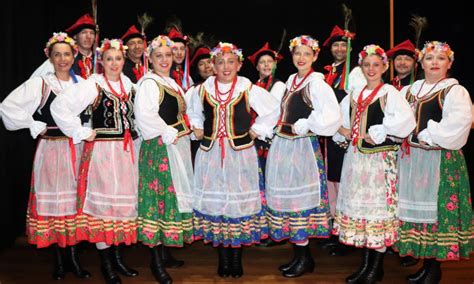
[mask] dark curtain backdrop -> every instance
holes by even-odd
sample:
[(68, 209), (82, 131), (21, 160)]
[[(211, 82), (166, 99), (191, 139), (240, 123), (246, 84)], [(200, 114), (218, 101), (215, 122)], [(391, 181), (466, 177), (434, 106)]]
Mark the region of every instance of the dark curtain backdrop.
[[(99, 0), (98, 14), (101, 39), (105, 37), (112, 38), (120, 37), (132, 24), (137, 24), (136, 16), (145, 12), (156, 18), (147, 31), (148, 38), (152, 38), (162, 32), (166, 18), (174, 14), (182, 20), (185, 33), (194, 34), (200, 31), (214, 35), (220, 40), (233, 42), (243, 49), (245, 56), (250, 55), (268, 41), (275, 50), (280, 42), (282, 31), (285, 27), (289, 31), (283, 47), (284, 61), (279, 65), (278, 77), (284, 80), (294, 71), (288, 49), (288, 40), (296, 35), (309, 34), (323, 42), (335, 24), (343, 27), (343, 18), (340, 7), (343, 2), (353, 8), (354, 22), (350, 29), (357, 32), (357, 38), (353, 45), (353, 60), (364, 45), (375, 42), (385, 48), (389, 47), (389, 0), (353, 1), (282, 1), (263, 0), (227, 2), (217, 1), (153, 1), (139, 0), (124, 2)], [(0, 100), (4, 99), (12, 90), (29, 78), (30, 74), (45, 60), (43, 52), (44, 44), (54, 31), (62, 31), (85, 13), (91, 11), (90, 1), (48, 1), (44, 0), (32, 1), (19, 0), (3, 2), (0, 14), (2, 42), (0, 50)], [(395, 1), (395, 42), (398, 43), (408, 38), (413, 41), (413, 33), (408, 24), (410, 16), (414, 13), (428, 17), (430, 26), (421, 39), (447, 41), (455, 52), (455, 61), (451, 74), (474, 95), (473, 69), (473, 48), (467, 44), (473, 30), (472, 17), (461, 0), (453, 0), (441, 6), (431, 1)], [(0, 229), (0, 248), (10, 246), (17, 236), (24, 234), (26, 209), (29, 192), (32, 159), (36, 142), (32, 140), (28, 130), (8, 132), (0, 122)], [(471, 180), (473, 169), (473, 135), (464, 149), (470, 170)], [(321, 70), (331, 59), (329, 52), (323, 49), (315, 68)], [(256, 72), (247, 60), (241, 71), (242, 75), (255, 79)]]

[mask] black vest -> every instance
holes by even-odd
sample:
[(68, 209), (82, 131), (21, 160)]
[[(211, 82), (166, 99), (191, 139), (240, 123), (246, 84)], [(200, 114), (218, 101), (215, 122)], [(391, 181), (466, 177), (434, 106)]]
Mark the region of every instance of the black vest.
[[(359, 130), (359, 136), (363, 137), (367, 133), (369, 128), (374, 125), (382, 124), (384, 116), (384, 110), (386, 103), (387, 99), (387, 95), (378, 98), (370, 104), (361, 116)], [(395, 151), (399, 148), (398, 144), (387, 137), (385, 141), (380, 144), (376, 145), (372, 145), (368, 143), (363, 139), (359, 138), (357, 144), (358, 150), (362, 153), (367, 154), (371, 154), (379, 152), (390, 151)], [(351, 130), (356, 116), (357, 106), (355, 101), (351, 99), (350, 111), (351, 113)]]
[(133, 101), (135, 96), (135, 92), (133, 88), (130, 92), (128, 101), (125, 103), (126, 107), (126, 112), (125, 117), (122, 113), (120, 99), (96, 85), (99, 91), (99, 94), (92, 105), (92, 128), (97, 132), (95, 140), (123, 140), (125, 132), (125, 119), (129, 126), (130, 134), (134, 140), (137, 136), (137, 132), (135, 131)]
[(164, 120), (166, 124), (173, 127), (178, 130), (177, 136), (181, 137), (190, 133), (191, 131), (185, 120), (186, 103), (182, 95), (178, 93), (174, 90), (158, 83), (158, 82), (150, 78), (152, 80), (156, 83), (160, 92), (159, 99), (160, 97), (159, 105), (159, 109), (158, 113), (160, 117)]
[[(136, 63), (135, 63), (131, 60), (129, 58), (125, 58), (125, 64), (124, 62), (123, 72), (133, 83), (137, 83), (141, 78), (137, 78), (137, 77), (133, 71), (133, 67), (134, 69), (136, 67)], [(139, 66), (139, 68), (141, 67), (143, 66)]]
[(33, 119), (39, 121), (46, 123), (47, 127), (47, 130), (45, 134), (40, 137), (46, 139), (50, 138), (51, 139), (62, 137), (67, 137), (58, 127), (53, 118), (51, 114), (50, 108), (51, 104), (54, 100), (56, 98), (56, 94), (50, 89), (48, 96), (38, 109), (33, 115)]
[(313, 110), (313, 108), (309, 92), (309, 82), (305, 87), (295, 92), (291, 93), (287, 90), (285, 94), (282, 99), (281, 106), (281, 113), (279, 121), (276, 132), (277, 135), (288, 139), (292, 139), (304, 137), (309, 136), (314, 136), (310, 131), (306, 135), (300, 136), (296, 134), (293, 130), (293, 126), (299, 119), (304, 118), (308, 118)]
[[(251, 113), (249, 101), (249, 95), (248, 90), (245, 90), (229, 102), (226, 107), (227, 112), (226, 123), (226, 132), (227, 138), (232, 148), (237, 151), (248, 148), (254, 145), (254, 141), (250, 137), (249, 132), (251, 124)], [(201, 149), (208, 152), (212, 147), (215, 140), (219, 139), (218, 135), (219, 125), (219, 112), (220, 104), (206, 91), (204, 86), (201, 85), (200, 95), (203, 106), (204, 119), (204, 137), (201, 142)]]
[(411, 146), (425, 149), (426, 150), (438, 150), (443, 149), (438, 146), (423, 145), (418, 142), (417, 136), (421, 131), (427, 128), (428, 122), (430, 120), (437, 122), (441, 121), (442, 115), (443, 106), (446, 94), (449, 92), (454, 85), (451, 85), (432, 94), (424, 97), (419, 100), (416, 99), (416, 96), (411, 93), (411, 87), (407, 92), (406, 96), (407, 100), (414, 110), (417, 124), (415, 129), (413, 133), (409, 136), (408, 142)]

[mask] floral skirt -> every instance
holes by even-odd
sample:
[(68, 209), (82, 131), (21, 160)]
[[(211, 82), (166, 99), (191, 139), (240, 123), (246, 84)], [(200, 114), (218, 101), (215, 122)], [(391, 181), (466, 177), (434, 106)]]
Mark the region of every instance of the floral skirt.
[(174, 190), (172, 177), (166, 145), (162, 143), (161, 138), (158, 137), (150, 140), (143, 141), (140, 152), (139, 167), (139, 181), (138, 220), (138, 240), (146, 245), (153, 246), (158, 244), (162, 244), (166, 246), (182, 247), (184, 243), (193, 243), (193, 234), (192, 213), (180, 213), (178, 208), (176, 192)]
[(467, 168), (462, 150), (453, 151), (447, 150), (442, 150), (441, 156), (440, 173), (440, 181), (438, 193), (437, 214), (437, 222), (433, 224), (429, 224), (409, 222), (401, 222), (400, 235), (400, 239), (394, 247), (403, 256), (409, 255), (418, 258), (435, 258), (439, 260), (451, 260), (468, 259), (473, 249), (474, 229), (472, 214), (472, 205)]

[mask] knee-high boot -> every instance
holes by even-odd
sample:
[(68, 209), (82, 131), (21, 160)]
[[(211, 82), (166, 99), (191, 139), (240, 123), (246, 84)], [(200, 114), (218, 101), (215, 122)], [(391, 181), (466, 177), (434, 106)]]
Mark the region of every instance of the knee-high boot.
[(287, 271), (298, 262), (297, 249), (298, 246), (295, 244), (293, 244), (293, 259), (289, 262), (280, 266), (279, 267), (278, 269), (283, 272)]
[(99, 250), (98, 249), (101, 260), (101, 271), (104, 278), (107, 284), (120, 284), (122, 283), (120, 278), (116, 273), (113, 268), (111, 260), (110, 249), (111, 248), (107, 248), (105, 249)]
[(373, 250), (372, 251), (372, 256), (369, 262), (369, 266), (367, 270), (363, 273), (359, 279), (359, 283), (363, 283), (368, 284), (376, 283), (378, 281), (382, 281), (384, 274), (383, 263), (385, 252), (383, 253)]
[(111, 247), (112, 253), (112, 258), (111, 258), (114, 269), (118, 272), (127, 277), (134, 277), (138, 275), (138, 271), (127, 266), (123, 261), (120, 251), (120, 246), (113, 246)]
[(77, 248), (74, 244), (74, 246), (68, 246), (66, 249), (67, 260), (68, 270), (72, 271), (77, 277), (82, 278), (90, 278), (91, 274), (86, 270), (84, 270), (80, 264), (78, 257), (78, 253)]
[(238, 247), (240, 248), (230, 248), (231, 254), (230, 259), (231, 257), (231, 274), (233, 278), (240, 278), (243, 274), (242, 257), (242, 253), (243, 247)]
[(64, 264), (64, 260), (63, 249), (54, 244), (52, 247), (53, 248), (54, 262), (54, 267), (52, 275), (52, 278), (56, 280), (60, 280), (65, 278), (66, 274), (65, 266)]
[(286, 271), (283, 272), (283, 276), (290, 278), (299, 277), (308, 272), (313, 272), (314, 270), (315, 264), (311, 254), (309, 244), (305, 246), (295, 246), (296, 251), (296, 255), (298, 259), (297, 262)]
[(435, 284), (439, 283), (442, 277), (441, 263), (435, 259), (429, 259), (430, 264), (428, 270), (423, 278), (419, 281), (416, 283), (429, 284)]
[(219, 276), (225, 278), (231, 275), (230, 258), (230, 248), (223, 247), (221, 244), (217, 249), (218, 249), (218, 267), (217, 272)]
[(161, 251), (163, 246), (161, 245), (157, 245), (159, 246), (152, 247), (150, 248), (151, 256), (151, 262), (150, 266), (152, 273), (157, 281), (162, 284), (170, 284), (172, 283), (172, 279), (171, 277), (166, 270), (161, 258)]
[(175, 259), (171, 254), (170, 249), (164, 246), (163, 245), (161, 250), (160, 250), (162, 262), (166, 268), (176, 268), (180, 267), (184, 265), (184, 261)]
[(429, 259), (425, 259), (423, 263), (423, 266), (415, 273), (408, 276), (407, 279), (409, 282), (410, 283), (417, 283), (422, 279), (424, 278), (426, 274), (429, 270), (430, 264), (431, 266), (431, 262)]
[(357, 271), (347, 277), (346, 280), (347, 283), (358, 283), (359, 280), (362, 275), (366, 272), (369, 267), (369, 265), (371, 258), (373, 250), (370, 250), (366, 248), (364, 248), (362, 255), (362, 261)]

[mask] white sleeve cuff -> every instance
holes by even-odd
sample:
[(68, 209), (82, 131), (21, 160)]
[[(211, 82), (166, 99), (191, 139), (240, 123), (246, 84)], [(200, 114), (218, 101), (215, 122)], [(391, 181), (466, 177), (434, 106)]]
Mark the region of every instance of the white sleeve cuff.
[(91, 128), (81, 126), (78, 130), (74, 131), (73, 136), (73, 142), (74, 144), (78, 144), (82, 142), (81, 141), (86, 139), (91, 136), (93, 132)]
[(178, 130), (168, 125), (164, 133), (161, 135), (164, 143), (167, 145), (168, 145), (172, 144), (175, 140), (177, 136)]
[(332, 140), (337, 143), (342, 143), (346, 142), (346, 138), (338, 132), (335, 132), (337, 133), (332, 136)]
[(380, 144), (384, 142), (386, 139), (386, 132), (385, 127), (381, 124), (377, 124), (379, 125), (374, 125), (369, 128), (368, 133), (369, 135), (376, 144)]
[(265, 141), (266, 138), (272, 138), (273, 134), (273, 128), (269, 127), (266, 127), (262, 125), (257, 124), (253, 124), (251, 128), (257, 135), (257, 138), (263, 141)]
[(420, 132), (417, 136), (417, 137), (420, 142), (424, 142), (431, 146), (433, 146), (433, 142), (431, 136), (428, 131), (428, 129), (424, 129), (424, 130)]
[(38, 135), (46, 129), (47, 125), (46, 123), (39, 121), (33, 121), (33, 122), (29, 129), (30, 131), (31, 137), (32, 135), (33, 139), (36, 139)]
[(293, 126), (294, 130), (297, 135), (304, 135), (308, 133), (309, 129), (308, 119), (301, 118), (300, 120), (299, 118)]

